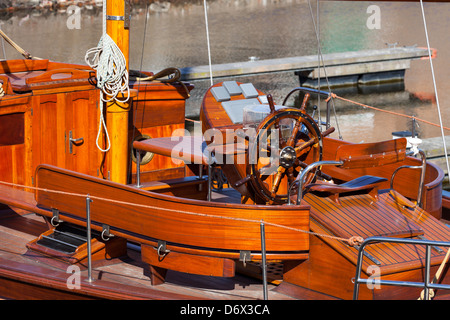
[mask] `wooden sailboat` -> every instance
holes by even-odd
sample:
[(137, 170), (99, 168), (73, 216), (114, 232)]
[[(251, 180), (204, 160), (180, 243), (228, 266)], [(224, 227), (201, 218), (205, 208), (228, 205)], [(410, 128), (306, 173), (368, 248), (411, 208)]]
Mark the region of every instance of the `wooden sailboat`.
[[(360, 266), (363, 280), (377, 277), (371, 285), (359, 287), (357, 299), (418, 299), (423, 287), (380, 285), (379, 278), (397, 282), (429, 282), (425, 270), (433, 276), (445, 261), (450, 230), (442, 220), (442, 208), (450, 205), (442, 199), (443, 170), (421, 159), (408, 155), (405, 139), (358, 145), (328, 137), (334, 130), (328, 125), (324, 131), (308, 113), (309, 96), (317, 94), (329, 97), (329, 93), (301, 88), (303, 102), (299, 109), (275, 104), (270, 95), (255, 88), (252, 84), (230, 81), (216, 84), (206, 92), (201, 108), (202, 135), (184, 135), (184, 106), (193, 85), (179, 82), (165, 83), (131, 79), (127, 102), (110, 101), (103, 110), (96, 71), (90, 67), (42, 60), (4, 60), (0, 64), (0, 76), (5, 94), (0, 101), (1, 155), (0, 178), (0, 297), (18, 299), (352, 299)], [(122, 19), (108, 20), (108, 32), (127, 58), (128, 31)], [(108, 16), (125, 17), (126, 9), (110, 2), (107, 8)], [(427, 286), (425, 297), (448, 298), (448, 291)], [(224, 174), (226, 189), (212, 190), (212, 186)], [(450, 283), (445, 267), (435, 282)], [(279, 266), (279, 273), (268, 274), (267, 267)], [(109, 134), (98, 128), (104, 118)], [(367, 240), (377, 240), (365, 249)], [(109, 144), (108, 152), (100, 151)]]

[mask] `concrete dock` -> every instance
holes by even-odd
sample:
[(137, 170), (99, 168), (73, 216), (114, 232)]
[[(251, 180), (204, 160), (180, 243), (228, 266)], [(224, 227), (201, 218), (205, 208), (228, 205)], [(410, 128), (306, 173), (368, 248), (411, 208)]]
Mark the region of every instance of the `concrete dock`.
[[(373, 81), (372, 75), (378, 75), (390, 73), (395, 79), (404, 76), (404, 71), (410, 67), (410, 61), (428, 57), (428, 50), (425, 48), (413, 47), (402, 47), (388, 48), (376, 50), (367, 50), (326, 54), (323, 55), (323, 63), (326, 67), (327, 77), (331, 78), (342, 77), (352, 77), (358, 81), (369, 82)], [(214, 79), (262, 74), (267, 73), (291, 71), (295, 72), (299, 77), (301, 85), (315, 80), (324, 77), (324, 73), (323, 68), (318, 68), (319, 63), (317, 54), (308, 56), (291, 57), (275, 59), (258, 60), (212, 65), (212, 74)], [(182, 74), (182, 80), (189, 81), (207, 79), (210, 77), (210, 68), (208, 64), (203, 66), (188, 67), (180, 70)]]

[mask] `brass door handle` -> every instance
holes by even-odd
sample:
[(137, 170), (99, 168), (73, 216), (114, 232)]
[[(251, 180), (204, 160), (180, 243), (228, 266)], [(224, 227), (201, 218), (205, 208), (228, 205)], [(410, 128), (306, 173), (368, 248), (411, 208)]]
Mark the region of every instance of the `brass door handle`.
[(73, 151), (73, 144), (77, 144), (75, 143), (80, 142), (83, 141), (84, 143), (84, 139), (83, 137), (77, 138), (72, 138), (72, 131), (69, 131), (69, 153), (72, 153)]

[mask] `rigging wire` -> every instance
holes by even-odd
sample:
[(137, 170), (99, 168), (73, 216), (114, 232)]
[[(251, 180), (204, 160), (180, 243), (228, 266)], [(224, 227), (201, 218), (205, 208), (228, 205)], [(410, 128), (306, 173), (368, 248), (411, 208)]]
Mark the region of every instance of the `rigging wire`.
[[(450, 180), (450, 169), (445, 138), (440, 106), (439, 101), (437, 88), (435, 76), (431, 50), (428, 33), (427, 26), (424, 9), (423, 2), (424, 1), (420, 0), (420, 4), (425, 33), (426, 39), (429, 58), (430, 66), (433, 82), (435, 96), (439, 119), (442, 138), (443, 142), (443, 146), (446, 162), (447, 170), (447, 174)], [(435, 276), (431, 282), (437, 282), (446, 263), (447, 264), (450, 252), (450, 248), (449, 248), (444, 259), (441, 264)], [(420, 295), (418, 301), (423, 299), (422, 293), (425, 291), (422, 291)], [(434, 298), (434, 291), (432, 288), (431, 293)]]
[[(318, 0), (316, 2), (316, 9), (317, 29), (317, 34), (316, 32), (317, 38), (317, 48), (318, 56), (317, 54), (318, 64), (318, 90), (322, 89), (321, 88), (321, 81), (320, 76), (321, 78), (320, 57), (319, 52), (321, 52), (320, 41), (320, 33), (321, 35), (320, 28), (320, 1)], [(321, 109), (320, 107), (321, 97), (320, 93), (317, 94), (318, 104), (318, 112), (319, 128), (321, 128), (320, 124), (322, 120), (321, 119)]]
[[(142, 48), (141, 53), (139, 70), (139, 74), (141, 74), (143, 67), (143, 63), (146, 39), (148, 21), (149, 17), (149, 13), (150, 3), (149, 1), (146, 6), (144, 25), (144, 29), (142, 41)], [(137, 128), (137, 111), (138, 105), (139, 104), (135, 103), (135, 108), (133, 121), (133, 125), (132, 136), (134, 140)], [(136, 80), (138, 84), (137, 89), (137, 94), (139, 97), (140, 84), (143, 79), (136, 77)], [(130, 158), (132, 157), (133, 151), (134, 148), (132, 143), (130, 143)], [(131, 161), (128, 161), (129, 165), (129, 172), (131, 172), (132, 164), (133, 160), (129, 160)], [(137, 149), (136, 152), (140, 152)]]
[(372, 106), (355, 101), (350, 99), (344, 98), (333, 93), (332, 92), (330, 96), (327, 100), (332, 98), (337, 99), (360, 106), (364, 108), (366, 108), (385, 113), (398, 116), (403, 117), (420, 122), (433, 126), (441, 128), (445, 130), (450, 130), (450, 127), (442, 126), (418, 117), (404, 114), (392, 111), (380, 109)]
[[(312, 9), (311, 2), (312, 1), (308, 0), (309, 9), (317, 41), (318, 45), (318, 61), (319, 59), (318, 67), (319, 73), (322, 64), (324, 71), (324, 75), (327, 85), (328, 91), (331, 97), (331, 89), (329, 81), (327, 74), (325, 65), (323, 57), (322, 50), (320, 42), (320, 36), (316, 23)], [(335, 119), (337, 131), (338, 131), (339, 139), (343, 140), (337, 118), (336, 110), (334, 100), (332, 96), (331, 101), (331, 103)], [(319, 111), (320, 109), (320, 104), (318, 107)], [(320, 72), (319, 74), (319, 80), (320, 78)], [(319, 12), (316, 14), (319, 15)], [(319, 0), (316, 1), (319, 2)], [(319, 113), (320, 115), (320, 110)], [(320, 122), (320, 117), (319, 120)]]
[(211, 53), (210, 45), (209, 28), (208, 22), (207, 5), (207, 1), (205, 0), (203, 1), (204, 7), (205, 24), (206, 32), (207, 43), (208, 53), (209, 65), (210, 79), (211, 87), (213, 84), (213, 77), (212, 70)]
[(447, 169), (447, 173), (450, 180), (450, 168), (449, 163), (445, 138), (443, 127), (441, 112), (439, 101), (437, 88), (435, 76), (433, 63), (432, 58), (432, 54), (429, 39), (426, 20), (425, 15), (424, 9), (423, 2), (424, 1), (420, 0), (420, 4), (421, 8), (422, 16), (424, 27), (426, 39), (429, 58), (430, 66), (432, 77), (436, 102), (438, 113), (443, 143), (443, 147), (446, 161)]

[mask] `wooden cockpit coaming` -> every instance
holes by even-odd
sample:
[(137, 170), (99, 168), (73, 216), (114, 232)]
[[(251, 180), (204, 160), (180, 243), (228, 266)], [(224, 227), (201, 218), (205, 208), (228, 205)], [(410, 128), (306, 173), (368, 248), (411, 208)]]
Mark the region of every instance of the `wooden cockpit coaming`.
[[(300, 231), (309, 229), (309, 206), (295, 206), (289, 207), (242, 205), (222, 203), (212, 203), (207, 201), (186, 199), (151, 192), (111, 182), (49, 166), (40, 166), (37, 171), (37, 187), (70, 193), (89, 194), (94, 200), (92, 204), (92, 220), (109, 225), (125, 233), (141, 235), (140, 241), (151, 238), (193, 247), (203, 247), (221, 250), (245, 250), (260, 251), (260, 222), (262, 218), (267, 224), (267, 252), (288, 252), (299, 253), (308, 249), (308, 234)], [(65, 215), (81, 224), (86, 215), (84, 198), (67, 195), (61, 201), (61, 195), (38, 190), (36, 196), (38, 206), (57, 209)], [(280, 228), (270, 223), (288, 227)]]
[[(344, 169), (331, 166), (324, 166), (323, 171), (338, 182), (341, 181), (345, 182), (364, 175), (371, 175), (385, 178), (388, 180), (381, 184), (379, 189), (389, 189), (392, 175), (396, 168), (403, 165), (420, 166), (422, 160), (412, 157), (407, 157), (404, 161), (394, 164), (390, 164), (378, 167), (374, 167), (361, 169)], [(443, 172), (434, 164), (427, 161), (425, 179), (423, 189), (422, 198), (424, 209), (438, 219), (441, 219), (442, 191), (442, 182), (444, 178)], [(405, 169), (399, 171), (394, 178), (393, 188), (407, 198), (417, 201), (418, 191), (420, 180), (420, 170), (416, 169)], [(336, 149), (341, 145), (350, 143), (341, 140), (325, 137), (324, 139), (323, 156), (324, 160), (335, 160)]]

